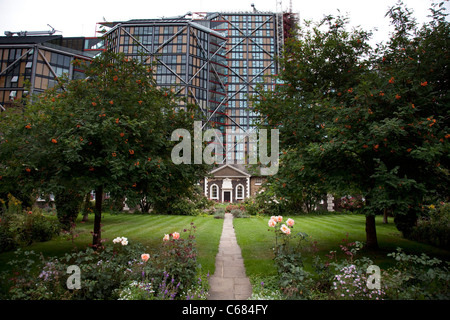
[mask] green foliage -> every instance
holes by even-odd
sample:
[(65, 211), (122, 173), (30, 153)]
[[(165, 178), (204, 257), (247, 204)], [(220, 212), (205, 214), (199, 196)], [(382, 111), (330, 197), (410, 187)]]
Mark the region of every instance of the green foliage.
[(397, 251), (387, 255), (394, 258), (397, 262), (395, 266), (387, 270), (381, 275), (386, 287), (386, 292), (391, 299), (410, 300), (448, 300), (450, 296), (449, 288), (450, 284), (450, 275), (449, 271), (450, 264), (435, 258), (431, 258), (425, 254), (417, 255), (410, 255), (405, 253), (402, 249), (398, 248)]
[[(289, 214), (296, 214), (304, 212), (308, 213), (313, 212), (321, 200), (326, 199), (326, 189), (325, 178), (321, 176), (320, 170), (305, 170), (305, 164), (301, 160), (301, 156), (296, 148), (289, 148), (280, 155), (279, 165), (279, 169), (276, 175), (269, 176), (263, 187), (265, 190), (263, 194), (256, 196), (262, 207), (267, 206), (267, 211), (274, 209), (278, 210), (279, 214), (289, 212)], [(262, 203), (264, 196), (272, 198), (272, 202), (266, 203)]]
[[(189, 196), (189, 190), (207, 170), (206, 165), (175, 165), (171, 159), (171, 152), (175, 142), (169, 140), (174, 129), (184, 128), (193, 131), (195, 114), (194, 106), (177, 101), (175, 93), (158, 88), (152, 74), (152, 68), (135, 59), (128, 60), (123, 54), (117, 54), (107, 51), (94, 59), (86, 68), (86, 79), (73, 80), (63, 79), (58, 85), (37, 96), (30, 97), (23, 114), (7, 112), (0, 123), (0, 175), (4, 181), (15, 181), (25, 190), (40, 189), (40, 192), (54, 192), (60, 189), (71, 189), (81, 194), (94, 190), (99, 193), (110, 192), (113, 198), (138, 197), (153, 205), (172, 203), (173, 199)], [(94, 242), (99, 246), (101, 212), (97, 212), (94, 229)], [(97, 211), (101, 210), (101, 197), (97, 197)], [(72, 216), (72, 213), (63, 213), (63, 216)], [(81, 64), (75, 60), (74, 65)]]
[(195, 236), (195, 232), (196, 226), (191, 222), (190, 228), (184, 230), (183, 234), (179, 235), (178, 239), (174, 238), (174, 234), (170, 234), (168, 239), (163, 242), (159, 256), (155, 263), (152, 264), (150, 268), (146, 268), (151, 272), (154, 272), (149, 269), (163, 270), (174, 279), (175, 284), (180, 282), (180, 289), (186, 289), (195, 283), (198, 269), (197, 258), (197, 252)]
[(230, 213), (232, 214), (234, 218), (246, 218), (250, 216), (244, 211), (246, 210), (238, 209), (232, 209)]
[(276, 198), (276, 197), (273, 193), (272, 189), (268, 189), (264, 191), (266, 192), (255, 194), (257, 195), (245, 199), (244, 203), (244, 207), (247, 213), (254, 216), (261, 215), (278, 215), (282, 213), (284, 208)]
[(428, 196), (437, 196), (441, 202), (448, 197), (450, 149), (448, 119), (450, 115), (449, 76), (449, 44), (450, 24), (445, 19), (444, 6), (432, 8), (431, 22), (418, 27), (410, 12), (401, 5), (392, 8), (388, 13), (395, 30), (386, 44), (372, 48), (369, 44), (371, 33), (358, 29), (346, 30), (347, 18), (327, 16), (316, 24), (308, 23), (299, 27), (299, 36), (287, 40), (284, 55), (280, 60), (282, 67), (276, 88), (262, 96), (256, 107), (258, 113), (267, 116), (263, 127), (280, 129), (280, 147), (287, 154), (280, 159), (280, 177), (273, 176), (270, 198), (283, 196), (294, 205), (297, 198), (305, 202), (307, 194), (316, 197), (316, 193), (361, 194), (365, 199), (364, 213), (369, 216), (389, 210), (394, 213), (396, 223), (405, 235), (409, 234), (420, 212), (421, 205)]
[(340, 199), (340, 203), (337, 205), (341, 208), (345, 210), (347, 210), (351, 212), (362, 208), (363, 206), (363, 202), (361, 198), (350, 196), (345, 196)]
[(0, 252), (9, 251), (22, 246), (27, 246), (34, 242), (41, 242), (50, 240), (55, 236), (59, 234), (61, 226), (56, 220), (46, 216), (42, 209), (35, 207), (31, 210), (22, 210), (21, 202), (13, 196), (9, 195), (8, 207), (4, 203), (0, 220)]
[(450, 203), (442, 203), (437, 206), (431, 205), (426, 208), (427, 213), (422, 215), (422, 217), (418, 220), (417, 225), (414, 226), (409, 236), (410, 239), (430, 244), (447, 249), (450, 248)]
[(257, 276), (250, 279), (252, 286), (252, 295), (249, 300), (283, 300), (283, 296), (279, 288), (279, 282), (278, 277), (274, 276), (270, 277), (263, 277)]
[[(106, 199), (104, 199), (104, 206), (105, 210), (106, 210), (113, 214), (122, 212), (124, 205), (124, 198), (120, 197), (114, 198), (115, 197), (110, 197)], [(88, 214), (93, 212), (94, 211), (94, 207), (90, 201), (86, 202), (85, 201), (85, 205), (83, 209)]]
[(225, 208), (218, 208), (214, 210), (214, 218), (217, 219), (224, 219), (226, 211), (225, 212)]
[[(10, 270), (4, 272), (0, 278), (3, 291), (0, 295), (1, 299), (34, 300), (84, 300), (147, 299), (151, 300), (180, 299), (206, 299), (206, 293), (208, 289), (208, 281), (198, 276), (197, 252), (194, 234), (195, 226), (191, 225), (189, 230), (185, 230), (186, 237), (175, 237), (175, 232), (159, 247), (149, 254), (148, 259), (143, 260), (143, 255), (148, 249), (138, 242), (133, 242), (123, 237), (117, 237), (113, 241), (95, 250), (89, 247), (84, 250), (75, 250), (60, 257), (53, 257), (47, 258), (32, 251), (23, 251), (19, 249), (15, 253), (15, 258), (8, 262)], [(67, 273), (67, 268), (73, 265), (80, 268), (80, 289), (68, 289), (67, 284), (70, 274)]]
[[(14, 252), (15, 258), (8, 262), (13, 271), (10, 273), (3, 273), (0, 278), (2, 285), (2, 299), (29, 300), (56, 299), (66, 300), (71, 296), (70, 292), (61, 288), (64, 280), (58, 276), (63, 274), (59, 264), (55, 264), (51, 262), (46, 262), (42, 255), (38, 254), (33, 251), (23, 251), (20, 249)], [(46, 282), (51, 279), (51, 281)]]
[(213, 202), (205, 197), (200, 188), (189, 186), (191, 187), (187, 186), (183, 197), (179, 197), (175, 195), (166, 195), (165, 198), (168, 202), (162, 202), (158, 201), (154, 203), (153, 207), (156, 212), (161, 214), (182, 215), (192, 215), (192, 216), (201, 214), (205, 210), (213, 206)]
[(73, 190), (67, 189), (59, 189), (55, 194), (55, 203), (57, 214), (58, 219), (62, 226), (64, 230), (69, 230), (74, 222), (75, 222), (79, 214), (83, 200), (83, 197), (77, 192)]
[[(386, 256), (394, 258), (394, 263), (387, 270), (381, 270), (380, 277), (380, 288), (370, 289), (367, 285), (369, 280), (368, 267), (373, 265), (372, 260), (360, 254), (364, 243), (356, 242), (350, 242), (347, 236), (340, 246), (340, 254), (336, 251), (330, 251), (324, 258), (318, 255), (314, 256), (313, 272), (305, 272), (301, 253), (311, 249), (314, 253), (316, 244), (314, 242), (311, 247), (303, 246), (299, 251), (280, 249), (275, 257), (278, 274), (277, 278), (279, 282), (271, 287), (272, 292), (279, 288), (282, 295), (281, 299), (297, 299), (360, 300), (447, 300), (449, 296), (449, 286), (450, 282), (449, 269), (449, 263), (435, 258), (431, 258), (425, 254), (417, 255), (407, 254), (400, 248)], [(284, 245), (290, 240), (285, 234)], [(276, 295), (273, 299), (280, 299)]]
[(311, 279), (309, 273), (304, 270), (302, 251), (303, 243), (308, 236), (300, 232), (294, 233), (294, 219), (288, 219), (284, 222), (282, 216), (272, 216), (268, 223), (270, 228), (269, 231), (273, 231), (275, 236), (274, 259), (279, 277), (279, 285), (284, 295), (290, 299), (307, 299), (310, 293), (309, 288)]
[(244, 206), (242, 205), (240, 205), (228, 204), (225, 209), (225, 211), (230, 213), (234, 210), (244, 210)]

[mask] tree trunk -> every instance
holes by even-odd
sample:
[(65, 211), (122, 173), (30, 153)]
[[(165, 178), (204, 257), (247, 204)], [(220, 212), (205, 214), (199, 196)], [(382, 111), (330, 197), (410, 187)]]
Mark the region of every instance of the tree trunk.
[(90, 193), (89, 191), (86, 195), (85, 200), (84, 210), (83, 215), (82, 222), (86, 222), (88, 221), (89, 211), (90, 197)]
[(383, 219), (383, 223), (386, 224), (388, 224), (388, 210), (386, 209), (384, 209)]
[(93, 247), (95, 250), (101, 247), (101, 218), (102, 212), (103, 190), (103, 186), (98, 186), (95, 190), (96, 199), (95, 200), (95, 217), (94, 222), (93, 243)]
[(375, 215), (366, 215), (366, 228), (365, 226), (366, 234), (366, 248), (372, 250), (377, 250), (378, 248), (378, 244), (376, 230), (375, 219)]

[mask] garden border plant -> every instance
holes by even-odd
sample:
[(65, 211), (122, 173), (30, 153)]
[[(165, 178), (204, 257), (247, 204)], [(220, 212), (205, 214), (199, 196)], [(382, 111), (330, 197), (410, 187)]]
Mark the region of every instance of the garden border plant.
[[(342, 300), (378, 300), (382, 299), (395, 300), (427, 299), (432, 300), (446, 300), (450, 298), (450, 262), (430, 257), (425, 254), (418, 255), (406, 254), (400, 247), (394, 252), (386, 255), (394, 258), (394, 265), (384, 270), (380, 269), (374, 265), (372, 260), (364, 256), (359, 257), (364, 243), (357, 241), (350, 241), (347, 235), (339, 246), (342, 254), (338, 255), (338, 251), (331, 251), (324, 257), (315, 254), (313, 263), (314, 271), (310, 272), (305, 271), (302, 254), (307, 251), (315, 253), (316, 242), (308, 241), (309, 237), (305, 234), (300, 232), (293, 232), (295, 222), (292, 218), (283, 222), (283, 216), (273, 216), (268, 221), (269, 231), (275, 233), (274, 246), (274, 261), (278, 272), (276, 276), (262, 277), (253, 280), (255, 291), (252, 298), (259, 299), (319, 299)], [(379, 270), (378, 274), (374, 276), (371, 270)], [(372, 285), (378, 282), (373, 279), (379, 279), (378, 285)]]
[[(110, 242), (103, 244), (101, 248), (94, 249), (89, 247), (84, 250), (75, 250), (59, 258), (52, 257), (44, 258), (42, 254), (20, 249), (15, 252), (16, 258), (8, 262), (12, 269), (8, 272), (3, 272), (1, 279), (3, 292), (0, 293), (1, 299), (30, 299), (34, 300), (47, 299), (53, 300), (130, 299), (168, 300), (179, 299), (206, 299), (208, 288), (208, 275), (203, 279), (198, 272), (196, 241), (194, 234), (196, 227), (192, 222), (189, 229), (183, 230), (183, 236), (177, 232), (165, 235), (161, 240), (160, 246), (150, 251), (140, 243), (130, 241), (125, 237), (117, 237)], [(67, 274), (68, 266), (76, 266), (80, 269), (81, 285), (79, 289), (68, 290), (67, 282), (70, 278)]]

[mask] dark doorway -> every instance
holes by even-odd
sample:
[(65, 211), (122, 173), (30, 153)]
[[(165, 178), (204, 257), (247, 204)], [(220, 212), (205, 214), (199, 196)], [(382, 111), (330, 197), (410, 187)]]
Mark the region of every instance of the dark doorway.
[(231, 198), (231, 192), (229, 191), (224, 191), (224, 202), (230, 202)]

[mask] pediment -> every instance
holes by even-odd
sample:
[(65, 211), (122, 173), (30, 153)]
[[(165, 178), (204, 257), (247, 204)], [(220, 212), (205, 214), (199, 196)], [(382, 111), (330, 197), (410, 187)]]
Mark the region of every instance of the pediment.
[(250, 177), (250, 174), (247, 173), (230, 165), (225, 165), (223, 166), (218, 168), (211, 171), (211, 173), (214, 177), (218, 178), (235, 177)]

